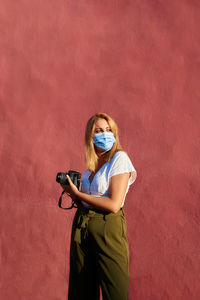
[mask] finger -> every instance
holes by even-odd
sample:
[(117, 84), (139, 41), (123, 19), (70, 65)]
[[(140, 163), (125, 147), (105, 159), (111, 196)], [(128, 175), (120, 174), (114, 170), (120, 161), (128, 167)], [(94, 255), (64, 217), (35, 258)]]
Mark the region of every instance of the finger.
[(71, 187), (72, 183), (73, 184), (70, 177), (69, 176), (68, 174), (67, 177), (67, 178)]

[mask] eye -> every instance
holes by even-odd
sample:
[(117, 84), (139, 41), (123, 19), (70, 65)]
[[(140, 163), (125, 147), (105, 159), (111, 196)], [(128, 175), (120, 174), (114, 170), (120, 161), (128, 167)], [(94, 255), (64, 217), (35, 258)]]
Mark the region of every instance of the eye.
[(107, 128), (106, 131), (108, 132), (112, 132), (111, 128)]
[(102, 132), (102, 129), (98, 128), (96, 130), (95, 128), (95, 133), (99, 133)]

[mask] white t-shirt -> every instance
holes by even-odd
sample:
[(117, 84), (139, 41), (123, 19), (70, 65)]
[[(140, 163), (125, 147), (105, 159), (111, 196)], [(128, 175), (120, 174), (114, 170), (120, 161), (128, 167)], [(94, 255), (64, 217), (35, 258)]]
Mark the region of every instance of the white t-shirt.
[[(124, 173), (131, 173), (128, 184), (127, 189), (123, 200), (122, 207), (124, 204), (126, 195), (129, 189), (129, 186), (135, 181), (137, 174), (137, 173), (127, 154), (123, 151), (119, 151), (114, 154), (114, 155), (110, 162), (105, 163), (98, 171), (95, 175), (90, 185), (89, 176), (91, 175), (91, 171), (87, 170), (85, 170), (82, 177), (81, 186), (81, 192), (92, 195), (92, 196), (101, 197), (108, 197), (109, 195), (109, 180), (112, 176)], [(82, 204), (86, 207), (90, 207), (92, 206), (82, 200)]]

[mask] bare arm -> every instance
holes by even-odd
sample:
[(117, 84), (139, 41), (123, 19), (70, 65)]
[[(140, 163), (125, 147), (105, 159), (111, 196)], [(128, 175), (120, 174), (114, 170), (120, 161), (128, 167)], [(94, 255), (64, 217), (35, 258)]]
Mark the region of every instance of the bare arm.
[(67, 194), (74, 199), (82, 200), (101, 210), (108, 211), (115, 213), (119, 210), (122, 204), (128, 184), (129, 176), (130, 178), (130, 173), (125, 173), (117, 175), (111, 177), (109, 187), (109, 197), (97, 197), (80, 192), (72, 182), (68, 176), (69, 185), (70, 183), (70, 188), (67, 189)]

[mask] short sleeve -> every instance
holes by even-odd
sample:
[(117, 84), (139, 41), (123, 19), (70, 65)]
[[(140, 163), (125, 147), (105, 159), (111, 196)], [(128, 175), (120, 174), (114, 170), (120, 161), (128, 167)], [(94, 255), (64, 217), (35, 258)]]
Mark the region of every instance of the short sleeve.
[(126, 153), (122, 151), (118, 151), (114, 156), (112, 160), (109, 177), (125, 173), (131, 173), (131, 176), (129, 180), (129, 184), (131, 184), (135, 181), (137, 174), (137, 173), (130, 159)]

